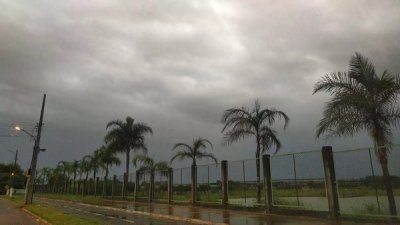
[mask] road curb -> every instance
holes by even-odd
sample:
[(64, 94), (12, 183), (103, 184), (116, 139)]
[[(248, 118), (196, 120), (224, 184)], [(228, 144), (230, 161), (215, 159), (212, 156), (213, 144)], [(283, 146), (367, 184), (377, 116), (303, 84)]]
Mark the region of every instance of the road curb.
[(59, 201), (76, 204), (80, 205), (85, 206), (100, 208), (110, 210), (124, 212), (139, 215), (146, 216), (159, 219), (165, 219), (179, 221), (185, 222), (193, 224), (210, 225), (227, 225), (229, 224), (223, 223), (215, 222), (197, 219), (181, 217), (169, 215), (153, 213), (125, 209), (115, 208), (116, 207), (102, 206), (98, 205), (79, 202), (69, 201), (64, 200), (47, 198), (42, 198), (45, 199)]
[(24, 208), (22, 208), (20, 209), (29, 215), (37, 220), (40, 224), (49, 225), (54, 225), (50, 223), (44, 219), (35, 214)]

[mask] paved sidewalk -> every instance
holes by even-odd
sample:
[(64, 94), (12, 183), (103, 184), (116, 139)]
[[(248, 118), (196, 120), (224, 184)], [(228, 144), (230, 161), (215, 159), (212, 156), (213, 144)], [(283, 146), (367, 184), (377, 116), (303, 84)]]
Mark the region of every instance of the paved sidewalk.
[(39, 223), (34, 219), (29, 216), (20, 209), (18, 208), (12, 208), (11, 205), (12, 202), (0, 198), (0, 224), (3, 225), (38, 225)]

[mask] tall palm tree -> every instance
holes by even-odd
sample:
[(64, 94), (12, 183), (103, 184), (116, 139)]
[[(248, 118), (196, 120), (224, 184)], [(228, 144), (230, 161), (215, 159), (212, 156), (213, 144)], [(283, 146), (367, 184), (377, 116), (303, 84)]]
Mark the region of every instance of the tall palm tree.
[(114, 150), (108, 146), (102, 146), (100, 149), (100, 163), (102, 167), (105, 171), (105, 174), (103, 188), (103, 196), (108, 194), (106, 193), (107, 187), (109, 171), (109, 169), (112, 165), (116, 165), (119, 166), (120, 164), (121, 163), (119, 158), (114, 155), (116, 154)]
[(330, 75), (326, 75), (315, 85), (313, 93), (325, 91), (333, 97), (326, 105), (323, 113), (323, 117), (318, 124), (316, 134), (318, 138), (323, 134), (328, 134), (331, 136), (351, 136), (361, 131), (367, 131), (376, 146), (376, 151), (382, 170), (387, 193), (390, 211), (391, 215), (396, 215), (396, 207), (388, 167), (388, 155), (392, 137), (391, 126), (398, 125), (400, 121), (400, 109), (397, 103), (400, 92), (400, 79), (399, 75), (395, 76), (391, 74), (386, 70), (380, 75), (376, 74), (374, 66), (367, 58), (356, 52), (351, 58), (348, 72), (331, 73)]
[(136, 170), (138, 171), (137, 175), (143, 174), (144, 172), (149, 171), (150, 171), (150, 185), (149, 196), (149, 200), (152, 201), (154, 194), (154, 172), (155, 170), (160, 171), (163, 176), (167, 175), (168, 173), (167, 171), (169, 167), (167, 162), (163, 161), (160, 161), (156, 162), (151, 158), (145, 155), (140, 154), (136, 155), (135, 156), (132, 160), (134, 167), (138, 167), (140, 163), (141, 166)]
[(129, 175), (130, 153), (132, 149), (134, 151), (143, 150), (145, 153), (147, 149), (145, 143), (145, 135), (150, 133), (151, 134), (153, 133), (152, 129), (145, 123), (135, 123), (133, 118), (128, 116), (125, 122), (118, 120), (111, 121), (107, 124), (106, 129), (111, 128), (104, 138), (106, 143), (110, 145), (111, 148), (116, 150), (119, 152), (124, 152), (126, 155), (126, 169), (124, 178), (123, 191), (123, 199), (126, 195), (127, 179)]
[(276, 147), (276, 152), (281, 148), (281, 144), (277, 136), (276, 130), (272, 127), (276, 120), (277, 119), (284, 119), (284, 129), (286, 128), (289, 122), (289, 117), (283, 112), (278, 110), (266, 108), (262, 109), (259, 100), (256, 100), (253, 109), (248, 109), (244, 107), (238, 108), (238, 107), (225, 110), (220, 121), (225, 124), (221, 132), (225, 132), (224, 138), (225, 144), (230, 144), (249, 137), (254, 137), (256, 141), (256, 150), (255, 154), (256, 158), (256, 182), (257, 202), (261, 201), (260, 169), (261, 160), (260, 155), (270, 149), (274, 144)]
[(191, 173), (191, 182), (192, 200), (192, 204), (194, 204), (196, 200), (197, 196), (196, 189), (197, 174), (197, 170), (196, 168), (197, 164), (196, 160), (198, 159), (207, 158), (212, 159), (216, 163), (218, 162), (216, 158), (212, 153), (208, 153), (204, 151), (207, 147), (207, 143), (211, 148), (213, 148), (212, 144), (209, 140), (200, 138), (198, 138), (193, 141), (192, 145), (187, 144), (183, 143), (178, 143), (173, 146), (172, 150), (178, 150), (175, 154), (171, 159), (171, 163), (176, 159), (182, 160), (186, 158), (190, 159), (192, 160)]

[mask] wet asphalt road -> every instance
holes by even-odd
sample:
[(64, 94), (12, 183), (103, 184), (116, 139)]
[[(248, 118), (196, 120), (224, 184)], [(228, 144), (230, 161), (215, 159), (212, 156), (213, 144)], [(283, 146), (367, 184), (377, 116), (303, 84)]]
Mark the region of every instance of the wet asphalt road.
[(180, 221), (164, 220), (156, 219), (146, 216), (135, 215), (135, 214), (110, 210), (105, 209), (93, 206), (89, 206), (66, 202), (47, 199), (36, 199), (35, 202), (41, 204), (55, 208), (62, 211), (66, 214), (73, 215), (84, 219), (89, 218), (96, 219), (102, 221), (102, 224), (109, 225), (111, 224), (116, 225), (130, 225), (134, 224), (145, 225), (181, 225), (188, 224)]
[(11, 203), (10, 201), (3, 199), (0, 198), (0, 224), (3, 225), (40, 225), (34, 219), (29, 216), (19, 208), (14, 208), (10, 207)]

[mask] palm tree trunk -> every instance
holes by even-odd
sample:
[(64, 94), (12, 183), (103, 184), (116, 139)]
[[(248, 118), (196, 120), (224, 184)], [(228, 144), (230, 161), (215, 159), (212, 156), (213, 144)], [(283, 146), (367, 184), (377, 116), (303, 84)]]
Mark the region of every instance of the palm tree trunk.
[(197, 177), (197, 166), (196, 161), (197, 160), (193, 159), (193, 163), (191, 167), (191, 188), (192, 200), (191, 198), (192, 204), (195, 204), (197, 200), (197, 183), (196, 185)]
[(123, 191), (122, 196), (124, 200), (126, 196), (126, 192), (128, 180), (129, 171), (130, 157), (130, 148), (128, 147), (126, 151), (126, 171), (124, 175), (124, 176), (123, 188), (122, 193)]
[(257, 146), (256, 157), (256, 190), (257, 196), (256, 194), (257, 199), (257, 203), (261, 204), (261, 192), (260, 175), (260, 170), (261, 170), (260, 166), (261, 162), (260, 153), (260, 138), (258, 134), (256, 137)]
[(77, 173), (75, 169), (74, 173), (73, 182), (73, 189), (72, 194), (75, 194), (76, 192), (76, 179)]
[(93, 187), (92, 191), (94, 192), (92, 192), (96, 197), (97, 192), (96, 194), (97, 190), (96, 176), (97, 168), (96, 170), (96, 165), (94, 165), (93, 176), (93, 185), (92, 189)]
[(384, 183), (386, 190), (388, 199), (389, 207), (390, 214), (394, 216), (397, 215), (396, 205), (394, 197), (390, 175), (388, 167), (387, 158), (387, 151), (385, 147), (379, 147), (378, 152), (381, 168), (382, 168)]
[(108, 163), (106, 166), (106, 173), (104, 178), (103, 187), (102, 196), (104, 196), (102, 197), (107, 196), (107, 191), (108, 175), (109, 171), (108, 170)]

